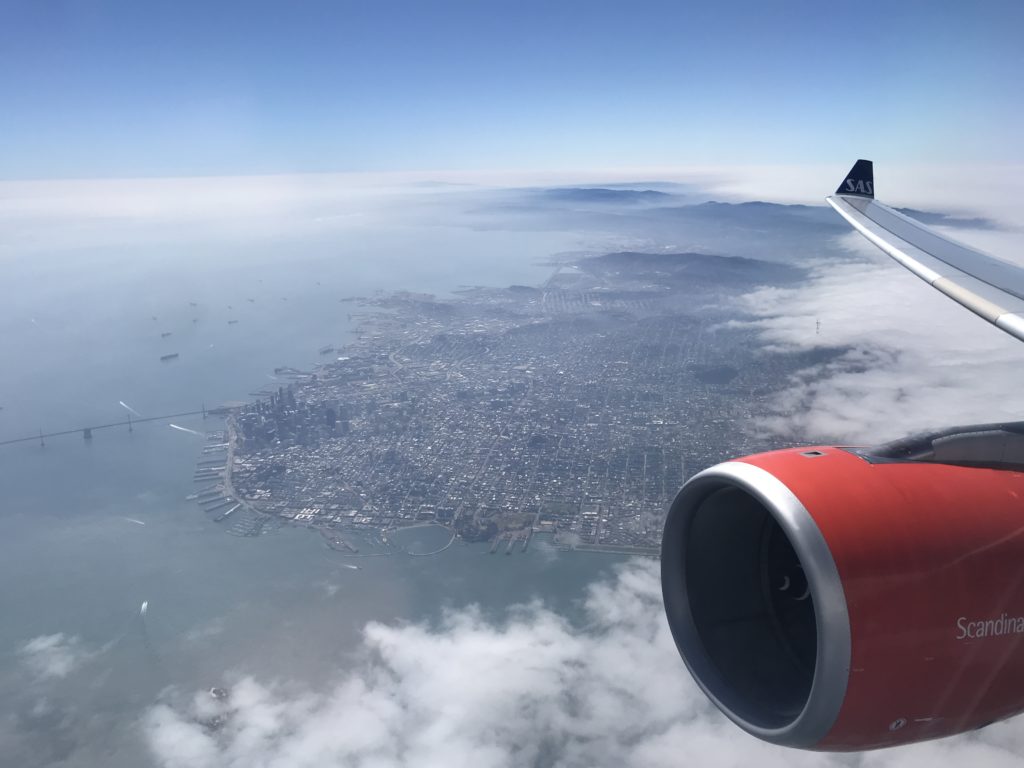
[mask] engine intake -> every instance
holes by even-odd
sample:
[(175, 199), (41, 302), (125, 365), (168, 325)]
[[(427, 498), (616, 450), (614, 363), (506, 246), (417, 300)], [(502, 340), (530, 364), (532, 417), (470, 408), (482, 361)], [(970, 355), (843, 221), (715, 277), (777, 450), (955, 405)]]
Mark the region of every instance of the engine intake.
[(851, 639), (841, 583), (825, 542), (806, 509), (782, 483), (757, 466), (735, 462), (716, 466), (690, 480), (672, 506), (662, 545), (662, 584), (669, 623), (687, 665), (704, 692), (738, 725), (767, 741), (792, 746), (810, 746), (820, 741), (830, 728), (843, 702)]

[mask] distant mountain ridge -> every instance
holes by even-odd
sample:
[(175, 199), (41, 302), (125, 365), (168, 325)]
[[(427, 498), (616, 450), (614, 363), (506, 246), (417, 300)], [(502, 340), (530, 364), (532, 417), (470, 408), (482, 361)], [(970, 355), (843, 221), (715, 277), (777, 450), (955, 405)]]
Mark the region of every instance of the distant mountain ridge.
[(622, 251), (591, 257), (584, 262), (585, 268), (597, 271), (606, 270), (628, 270), (633, 277), (641, 278), (646, 274), (660, 281), (707, 282), (750, 285), (759, 284), (779, 284), (795, 282), (805, 277), (806, 273), (804, 269), (787, 264), (736, 256), (723, 256), (692, 252), (667, 252), (657, 253)]
[(544, 199), (564, 202), (620, 204), (625, 203), (655, 203), (667, 201), (674, 197), (670, 193), (648, 189), (615, 189), (604, 187), (568, 187), (566, 188), (549, 188), (540, 191), (539, 195)]

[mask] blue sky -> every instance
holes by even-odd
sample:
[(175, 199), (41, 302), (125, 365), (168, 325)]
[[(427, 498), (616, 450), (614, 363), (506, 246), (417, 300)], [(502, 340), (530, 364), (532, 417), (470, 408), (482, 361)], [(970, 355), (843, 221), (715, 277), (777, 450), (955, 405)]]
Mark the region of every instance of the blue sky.
[(1019, 84), (1024, 75), (1024, 4), (1011, 2), (949, 3), (883, 3), (651, 2), (284, 2), (137, 2), (6, 0), (0, 8), (0, 179), (280, 173), (290, 172), (606, 168), (723, 164), (838, 162), (861, 156), (892, 162), (1006, 163), (1024, 161), (1020, 141), (1024, 120)]

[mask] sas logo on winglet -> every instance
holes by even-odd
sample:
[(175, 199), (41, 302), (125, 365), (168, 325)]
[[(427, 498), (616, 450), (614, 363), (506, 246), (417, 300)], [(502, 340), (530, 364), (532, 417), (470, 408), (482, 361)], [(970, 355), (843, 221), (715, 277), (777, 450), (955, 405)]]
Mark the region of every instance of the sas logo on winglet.
[(873, 186), (873, 182), (869, 180), (855, 180), (849, 177), (845, 182), (845, 192), (855, 194), (874, 196)]
[(860, 159), (854, 165), (848, 173), (842, 183), (836, 191), (837, 195), (850, 195), (870, 198), (874, 198), (873, 171), (873, 164), (870, 160)]

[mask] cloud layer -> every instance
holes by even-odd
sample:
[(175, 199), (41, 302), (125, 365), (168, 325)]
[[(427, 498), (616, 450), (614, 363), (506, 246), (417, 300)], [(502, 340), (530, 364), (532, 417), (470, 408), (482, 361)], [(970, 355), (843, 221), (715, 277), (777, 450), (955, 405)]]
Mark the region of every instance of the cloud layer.
[(84, 649), (78, 637), (59, 633), (50, 635), (38, 636), (27, 642), (20, 648), (19, 653), (28, 669), (40, 679), (57, 679), (66, 677), (93, 655)]
[[(204, 692), (183, 709), (159, 705), (146, 718), (146, 731), (154, 751), (165, 766), (239, 765), (270, 766), (341, 765), (467, 765), (488, 766), (546, 764), (555, 754), (575, 765), (595, 765), (610, 760), (619, 764), (643, 742), (675, 722), (709, 714), (676, 655), (660, 610), (660, 590), (655, 566), (643, 562), (621, 572), (613, 583), (594, 585), (587, 601), (588, 630), (580, 630), (539, 604), (514, 608), (501, 625), (487, 622), (475, 608), (446, 613), (439, 627), (368, 625), (365, 630), (365, 665), (335, 681), (326, 693), (299, 692), (246, 677), (232, 686), (230, 699), (220, 703)], [(214, 731), (201, 725), (224, 717), (224, 727)]]
[[(768, 350), (844, 349), (840, 358), (802, 371), (775, 401), (775, 413), (762, 421), (760, 426), (780, 436), (802, 439), (876, 443), (934, 427), (1020, 419), (1024, 411), (1024, 392), (1010, 384), (1019, 377), (1024, 351), (1018, 342), (956, 305), (851, 233), (840, 240), (858, 259), (819, 264), (809, 281), (791, 289), (764, 288), (744, 297), (742, 307), (759, 318), (753, 323)], [(987, 244), (1002, 245), (1000, 252), (1012, 252), (1019, 244), (1019, 235), (984, 233)]]
[(152, 708), (143, 718), (144, 732), (156, 761), (164, 767), (330, 768), (334, 766), (643, 766), (887, 766), (912, 768), (942, 764), (1022, 765), (1012, 753), (1024, 746), (1024, 726), (1015, 721), (991, 727), (977, 735), (858, 756), (809, 753), (773, 747), (744, 734), (721, 716), (696, 688), (675, 651), (662, 611), (657, 563), (636, 560), (619, 569), (613, 579), (593, 585), (586, 600), (584, 626), (575, 626), (538, 604), (515, 607), (498, 623), (487, 621), (473, 607), (448, 613), (438, 627), (367, 625), (364, 638), (365, 661), (358, 668), (338, 675), (320, 693), (248, 677), (236, 681), (223, 702), (202, 691), (187, 701), (169, 701)]

